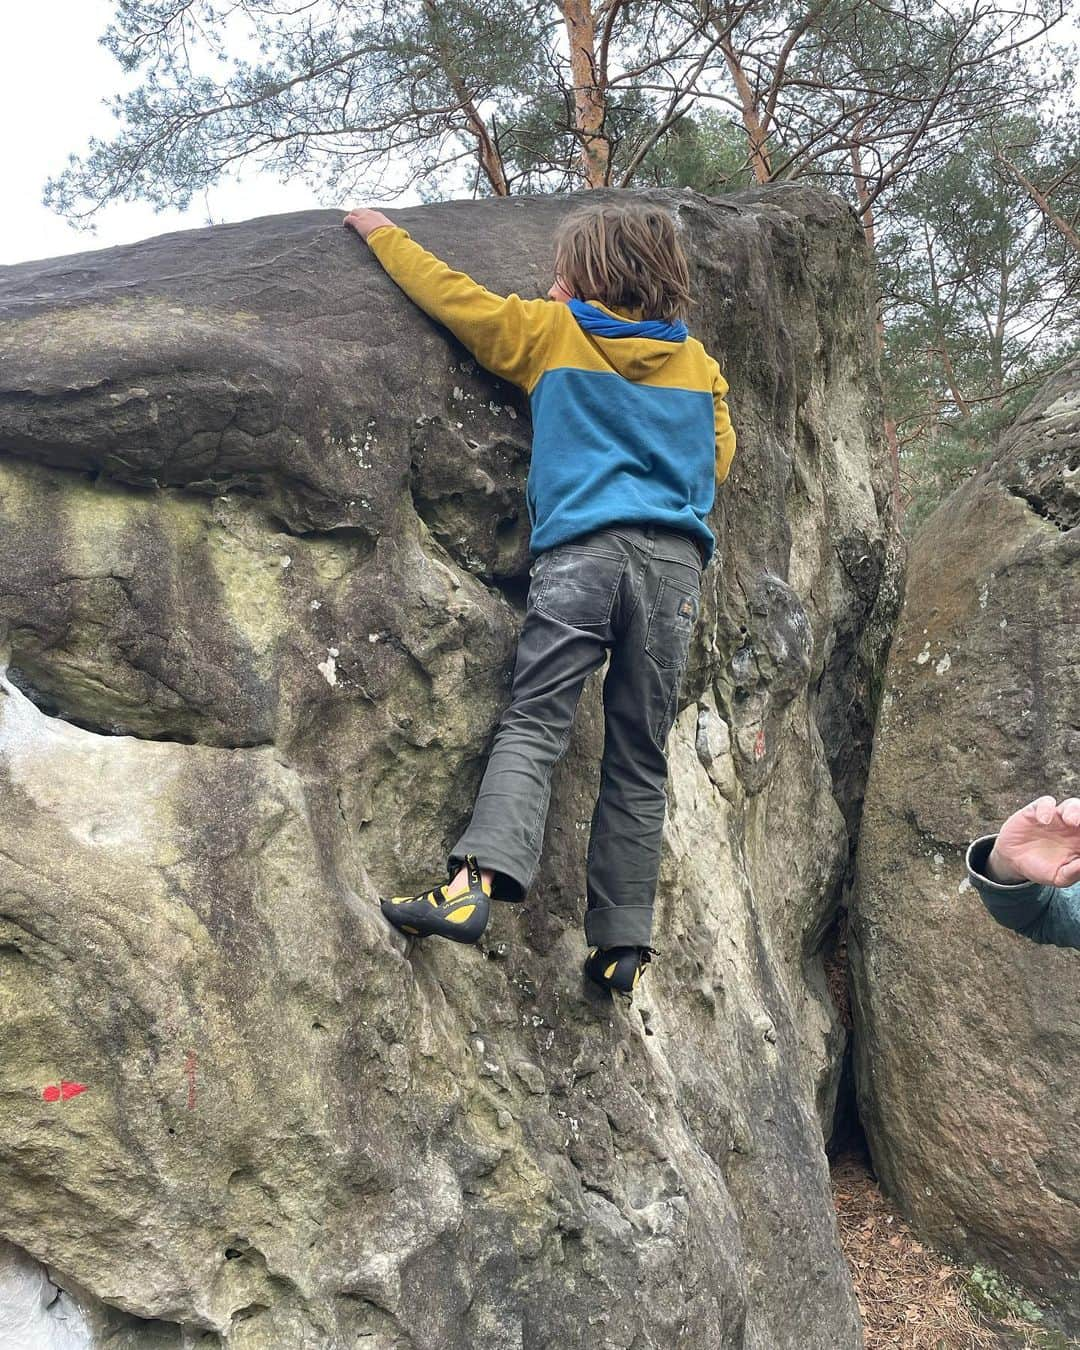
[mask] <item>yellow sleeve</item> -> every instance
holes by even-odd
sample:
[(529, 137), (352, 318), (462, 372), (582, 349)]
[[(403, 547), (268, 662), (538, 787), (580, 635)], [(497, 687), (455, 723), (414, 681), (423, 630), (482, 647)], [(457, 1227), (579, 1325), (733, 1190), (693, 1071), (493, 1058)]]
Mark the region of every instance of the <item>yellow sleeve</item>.
[(712, 391), (714, 404), (715, 424), (716, 465), (716, 480), (719, 485), (726, 480), (734, 456), (736, 445), (736, 435), (731, 423), (729, 411), (723, 397), (728, 391), (728, 385), (717, 365), (714, 374)]
[(417, 244), (402, 227), (380, 226), (367, 237), (368, 245), (390, 277), (424, 311), (451, 331), (489, 371), (529, 391), (543, 371), (543, 361), (555, 325), (554, 303), (544, 300), (523, 300), (515, 294), (505, 297), (493, 294), (465, 274), (456, 271)]

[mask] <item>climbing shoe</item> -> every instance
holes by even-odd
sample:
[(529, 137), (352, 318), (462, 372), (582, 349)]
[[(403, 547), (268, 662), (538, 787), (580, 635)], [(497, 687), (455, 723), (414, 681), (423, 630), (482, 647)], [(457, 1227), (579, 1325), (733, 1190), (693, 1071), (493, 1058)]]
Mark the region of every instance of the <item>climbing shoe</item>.
[(636, 987), (646, 966), (654, 953), (650, 947), (628, 946), (619, 946), (605, 949), (592, 948), (585, 962), (585, 972), (588, 977), (606, 989), (630, 995)]
[(468, 882), (467, 888), (448, 896), (449, 882), (412, 897), (399, 897), (381, 900), (381, 909), (388, 921), (401, 932), (412, 937), (440, 936), (461, 943), (476, 943), (484, 931), (490, 912), (490, 888), (482, 879), (476, 858), (470, 855), (466, 860)]

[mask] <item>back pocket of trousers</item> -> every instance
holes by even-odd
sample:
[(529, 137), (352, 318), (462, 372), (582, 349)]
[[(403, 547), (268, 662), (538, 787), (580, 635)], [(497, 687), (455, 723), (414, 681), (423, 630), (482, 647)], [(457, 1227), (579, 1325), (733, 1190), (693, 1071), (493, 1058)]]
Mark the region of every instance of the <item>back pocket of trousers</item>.
[(562, 545), (543, 558), (534, 579), (535, 595), (531, 603), (541, 612), (571, 626), (582, 627), (605, 626), (610, 620), (615, 597), (626, 563), (625, 556), (577, 549)]
[(681, 669), (687, 662), (691, 637), (697, 619), (700, 602), (698, 592), (691, 586), (665, 577), (660, 579), (658, 591), (651, 610), (645, 642), (646, 651), (659, 665)]
[(612, 619), (612, 608), (627, 559), (619, 553), (596, 553), (564, 544), (562, 548), (555, 548), (542, 560), (535, 580), (536, 596), (532, 602), (541, 613), (577, 628), (600, 628)]

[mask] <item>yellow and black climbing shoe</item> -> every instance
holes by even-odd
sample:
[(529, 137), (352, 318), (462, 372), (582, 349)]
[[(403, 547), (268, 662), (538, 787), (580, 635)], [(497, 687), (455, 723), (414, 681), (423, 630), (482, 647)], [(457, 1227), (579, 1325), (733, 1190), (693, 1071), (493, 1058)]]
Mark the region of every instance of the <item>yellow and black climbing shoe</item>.
[(408, 936), (421, 937), (436, 935), (461, 943), (476, 943), (484, 931), (490, 912), (490, 888), (482, 879), (476, 858), (470, 855), (466, 861), (468, 882), (466, 888), (449, 895), (449, 882), (412, 897), (399, 897), (381, 900), (382, 912), (392, 925)]
[(585, 963), (585, 973), (594, 981), (606, 989), (626, 994), (632, 994), (640, 979), (645, 967), (650, 961), (654, 953), (652, 948), (635, 946), (618, 946), (605, 949), (596, 948), (591, 949)]

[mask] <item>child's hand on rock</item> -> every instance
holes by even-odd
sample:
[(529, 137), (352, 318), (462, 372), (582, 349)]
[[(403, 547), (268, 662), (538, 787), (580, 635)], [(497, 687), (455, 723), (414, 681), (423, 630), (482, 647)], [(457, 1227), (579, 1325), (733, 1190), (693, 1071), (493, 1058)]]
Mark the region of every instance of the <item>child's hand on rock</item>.
[(1002, 884), (1019, 884), (1026, 881), (1062, 888), (1070, 887), (1080, 881), (1080, 798), (1068, 798), (1057, 804), (1053, 796), (1043, 796), (1023, 807), (1008, 818), (1002, 826), (988, 861), (988, 876)]
[(381, 212), (367, 208), (358, 208), (351, 211), (344, 219), (343, 224), (344, 228), (351, 228), (365, 240), (374, 230), (383, 226), (392, 226), (393, 222)]

